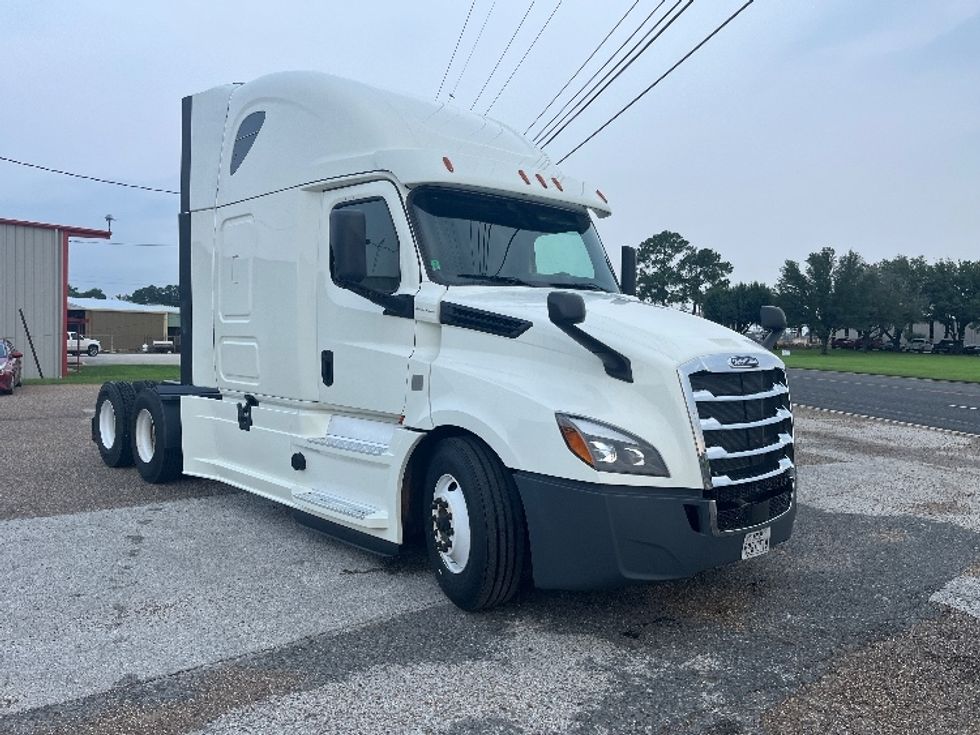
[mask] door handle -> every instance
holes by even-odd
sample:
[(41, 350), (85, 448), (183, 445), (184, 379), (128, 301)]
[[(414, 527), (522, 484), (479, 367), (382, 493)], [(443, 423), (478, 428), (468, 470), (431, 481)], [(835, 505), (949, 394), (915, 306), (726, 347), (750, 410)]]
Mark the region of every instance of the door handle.
[(321, 363), (320, 368), (322, 383), (327, 386), (331, 386), (334, 379), (334, 375), (333, 352), (330, 350), (323, 350), (321, 353)]

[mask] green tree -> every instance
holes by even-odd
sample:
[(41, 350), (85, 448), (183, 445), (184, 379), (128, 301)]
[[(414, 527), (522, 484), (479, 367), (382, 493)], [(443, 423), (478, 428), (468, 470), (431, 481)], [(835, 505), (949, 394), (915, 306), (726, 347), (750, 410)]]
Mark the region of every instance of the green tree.
[(683, 301), (691, 304), (692, 313), (701, 313), (706, 292), (712, 288), (728, 285), (728, 277), (733, 269), (732, 264), (723, 260), (718, 252), (708, 248), (693, 249), (682, 257), (678, 267), (683, 285), (682, 291)]
[(150, 285), (136, 290), (126, 299), (134, 303), (143, 304), (180, 306), (179, 291), (178, 285), (169, 285), (161, 287)]
[(853, 326), (859, 329), (867, 320), (870, 296), (867, 292), (868, 278), (867, 273), (868, 267), (857, 253), (850, 251), (838, 258), (833, 248), (827, 247), (808, 255), (804, 269), (795, 261), (787, 260), (784, 264), (778, 284), (778, 301), (786, 313), (789, 323), (808, 326), (812, 334), (820, 340), (823, 354), (827, 353), (830, 337), (835, 329)]
[(912, 325), (926, 317), (928, 306), (928, 301), (923, 291), (926, 275), (930, 267), (922, 257), (910, 258), (900, 255), (890, 259), (884, 259), (872, 266), (876, 274), (876, 281), (872, 299), (875, 316), (881, 334), (889, 340), (896, 351), (900, 348), (903, 333), (911, 333)]
[(637, 294), (641, 299), (665, 305), (675, 305), (689, 304), (695, 314), (701, 309), (706, 292), (713, 287), (727, 283), (727, 277), (732, 271), (732, 265), (721, 258), (720, 254), (710, 248), (696, 248), (677, 232), (664, 231), (643, 241), (637, 249)]
[(765, 284), (758, 282), (744, 283), (740, 282), (732, 286), (725, 284), (716, 285), (707, 291), (704, 298), (703, 315), (707, 318), (739, 332), (744, 332), (752, 325), (758, 323), (761, 306), (775, 303), (775, 297), (771, 289)]
[(944, 325), (946, 335), (957, 341), (963, 341), (966, 327), (980, 319), (980, 261), (955, 261), (943, 259), (929, 267), (924, 282), (924, 290), (929, 303), (927, 311), (929, 318), (939, 321)]
[(664, 231), (643, 241), (637, 249), (637, 295), (643, 300), (666, 305), (679, 304), (684, 302), (684, 285), (680, 270), (680, 261), (693, 250), (693, 246), (677, 232)]
[(85, 298), (105, 299), (107, 298), (104, 292), (98, 288), (92, 288), (84, 292), (80, 291), (75, 287), (70, 284), (68, 286), (68, 297)]

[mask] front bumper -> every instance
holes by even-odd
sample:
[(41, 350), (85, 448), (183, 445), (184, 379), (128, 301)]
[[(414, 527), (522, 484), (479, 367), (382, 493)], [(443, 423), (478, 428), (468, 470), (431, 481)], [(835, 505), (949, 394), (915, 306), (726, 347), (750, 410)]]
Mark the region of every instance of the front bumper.
[[(535, 584), (538, 588), (576, 590), (619, 586), (631, 582), (663, 580), (690, 576), (700, 571), (740, 560), (746, 530), (719, 532), (713, 524), (713, 502), (696, 489), (651, 489), (580, 482), (517, 471), (514, 475), (525, 508)], [(757, 527), (771, 527), (770, 545), (778, 544), (790, 538), (796, 513), (795, 490), (788, 511)]]

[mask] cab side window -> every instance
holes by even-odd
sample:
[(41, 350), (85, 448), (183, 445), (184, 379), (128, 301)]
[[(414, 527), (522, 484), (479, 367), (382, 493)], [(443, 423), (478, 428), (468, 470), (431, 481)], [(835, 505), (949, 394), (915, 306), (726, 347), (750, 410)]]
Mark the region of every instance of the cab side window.
[[(361, 285), (374, 291), (389, 294), (393, 293), (398, 289), (400, 282), (399, 243), (394, 223), (386, 202), (380, 197), (337, 205), (331, 212), (331, 217), (338, 211), (358, 210), (364, 213), (366, 222), (366, 269), (367, 275)], [(331, 271), (334, 282), (338, 282), (333, 269), (333, 256), (331, 250)]]

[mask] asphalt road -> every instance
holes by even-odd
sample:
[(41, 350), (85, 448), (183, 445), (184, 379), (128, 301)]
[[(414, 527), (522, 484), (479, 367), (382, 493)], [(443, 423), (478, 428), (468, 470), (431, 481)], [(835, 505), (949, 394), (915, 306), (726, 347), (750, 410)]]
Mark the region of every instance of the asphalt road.
[(789, 369), (789, 378), (794, 403), (884, 418), (921, 425), (980, 434), (980, 383), (965, 383), (801, 369)]
[(444, 599), (419, 552), (386, 562), (298, 526), (280, 505), (199, 480), (149, 487), (132, 471), (104, 467), (87, 435), (97, 386), (26, 386), (0, 405), (0, 733), (151, 734), (156, 735), (270, 733), (710, 733), (976, 733), (980, 697), (980, 439), (799, 409), (800, 506), (795, 537), (765, 556), (679, 581), (583, 594), (528, 591), (508, 607), (482, 614), (464, 614)]

